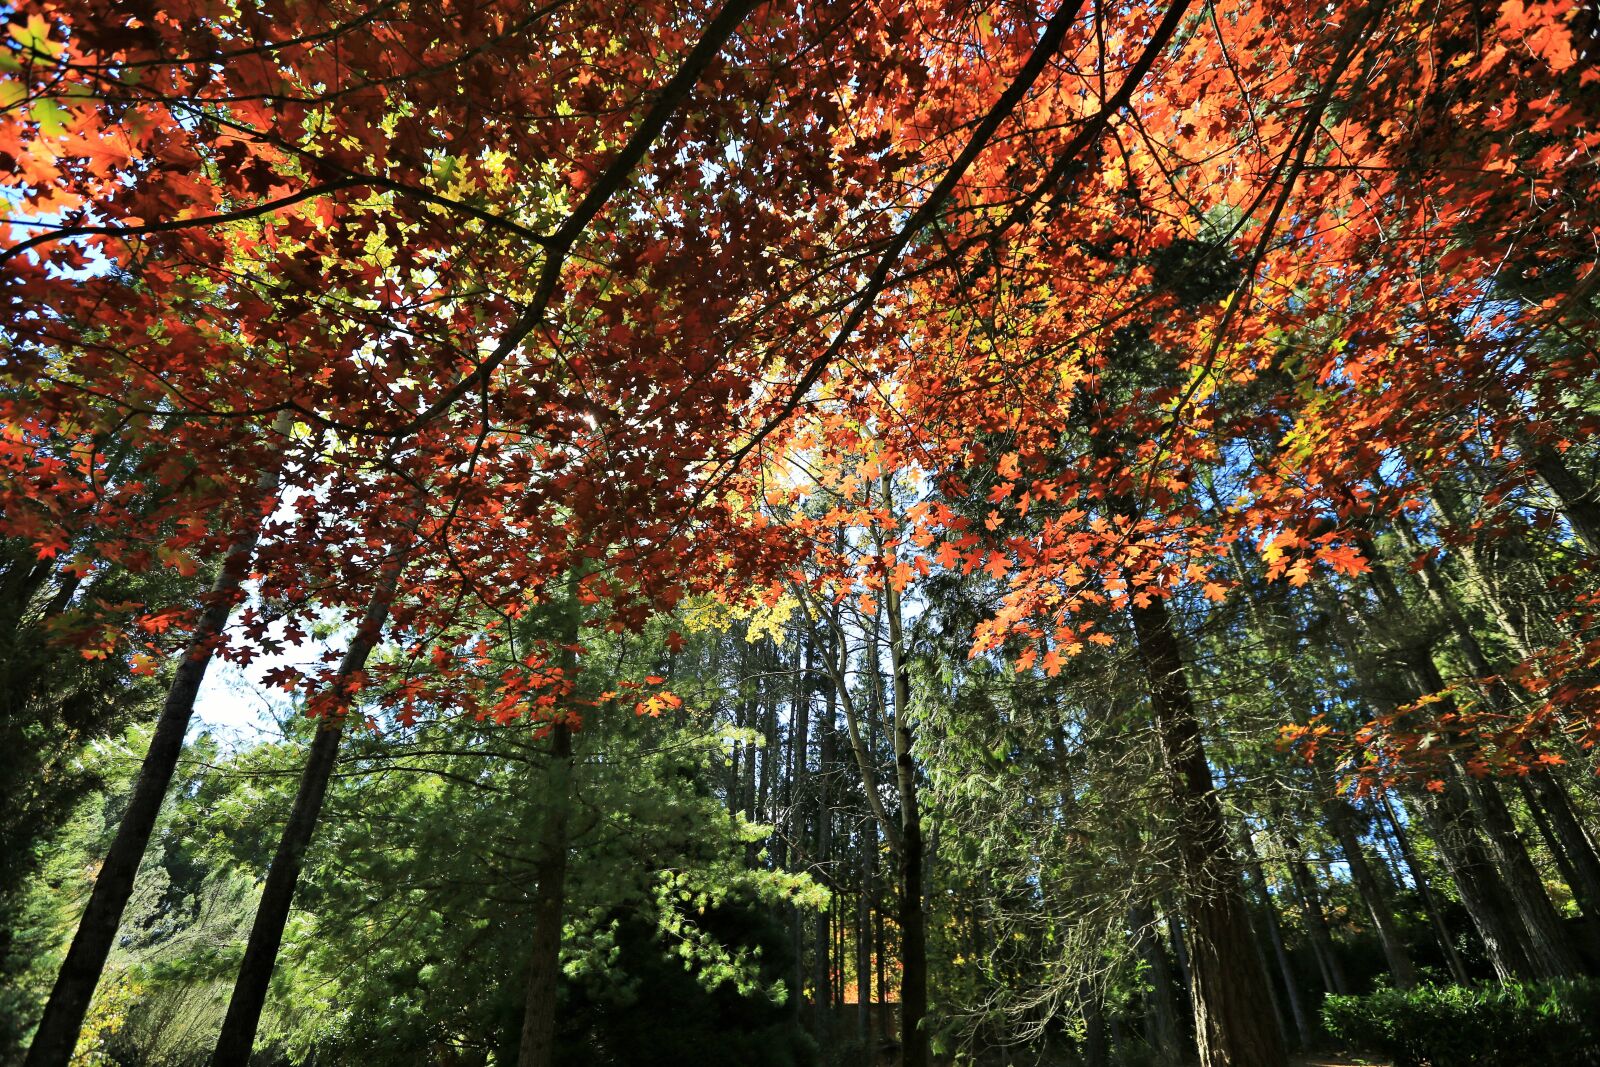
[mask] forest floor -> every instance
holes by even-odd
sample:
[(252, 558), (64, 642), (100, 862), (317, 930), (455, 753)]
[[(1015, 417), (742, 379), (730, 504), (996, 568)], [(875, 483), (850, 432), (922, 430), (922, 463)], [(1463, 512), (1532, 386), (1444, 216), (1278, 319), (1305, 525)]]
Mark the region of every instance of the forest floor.
[(1380, 1061), (1361, 1057), (1354, 1057), (1346, 1055), (1331, 1056), (1323, 1054), (1313, 1054), (1296, 1058), (1291, 1062), (1291, 1067), (1380, 1067)]

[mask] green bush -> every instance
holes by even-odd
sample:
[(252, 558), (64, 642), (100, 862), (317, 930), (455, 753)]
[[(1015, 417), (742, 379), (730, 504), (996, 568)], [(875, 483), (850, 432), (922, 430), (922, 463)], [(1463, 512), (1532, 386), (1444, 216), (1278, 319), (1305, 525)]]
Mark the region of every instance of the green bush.
[(1578, 980), (1541, 983), (1472, 986), (1430, 985), (1410, 990), (1383, 990), (1366, 996), (1330, 996), (1323, 1001), (1322, 1018), (1327, 1031), (1352, 1048), (1391, 1057), (1396, 1067), (1468, 1067), (1491, 1064), (1500, 1067), (1560, 1067), (1600, 1063), (1600, 980)]

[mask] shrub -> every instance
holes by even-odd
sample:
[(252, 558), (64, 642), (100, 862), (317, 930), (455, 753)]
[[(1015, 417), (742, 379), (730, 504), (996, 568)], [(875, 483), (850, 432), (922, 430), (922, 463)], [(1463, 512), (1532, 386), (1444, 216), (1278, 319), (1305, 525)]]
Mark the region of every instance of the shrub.
[(1331, 996), (1325, 999), (1321, 1015), (1327, 1031), (1351, 1047), (1391, 1057), (1397, 1067), (1470, 1067), (1493, 1064), (1502, 1067), (1553, 1067), (1600, 1064), (1600, 980), (1577, 980), (1540, 983), (1471, 986), (1429, 985), (1410, 990), (1382, 990), (1366, 996)]

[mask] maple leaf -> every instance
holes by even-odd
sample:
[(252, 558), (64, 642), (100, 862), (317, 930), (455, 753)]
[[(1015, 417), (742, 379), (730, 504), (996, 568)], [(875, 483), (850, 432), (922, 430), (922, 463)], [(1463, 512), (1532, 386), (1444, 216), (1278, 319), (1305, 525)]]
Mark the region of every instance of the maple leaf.
[(1370, 571), (1370, 566), (1362, 554), (1350, 545), (1334, 545), (1319, 549), (1317, 554), (1319, 558), (1330, 565), (1337, 573), (1349, 576), (1353, 576)]

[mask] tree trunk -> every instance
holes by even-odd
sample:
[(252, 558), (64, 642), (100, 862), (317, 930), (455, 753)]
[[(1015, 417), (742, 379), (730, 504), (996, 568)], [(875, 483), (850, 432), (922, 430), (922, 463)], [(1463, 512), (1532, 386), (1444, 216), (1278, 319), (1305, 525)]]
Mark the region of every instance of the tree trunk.
[(1571, 873), (1568, 879), (1575, 898), (1592, 925), (1600, 922), (1600, 858), (1582, 824), (1569, 796), (1559, 780), (1546, 767), (1534, 766), (1523, 780), (1528, 790), (1548, 819), (1552, 836), (1566, 856)]
[[(799, 844), (806, 841), (807, 815), (810, 799), (807, 788), (808, 774), (809, 723), (811, 712), (812, 678), (815, 649), (812, 629), (808, 626), (802, 634), (804, 648), (801, 675), (791, 712), (794, 771), (791, 784), (791, 833), (796, 845), (796, 862), (809, 847)], [(793, 995), (797, 1007), (802, 1000), (805, 986), (803, 914), (796, 908), (793, 919), (794, 977)]]
[(1110, 1054), (1107, 1042), (1107, 1031), (1103, 1000), (1098, 991), (1086, 979), (1079, 986), (1085, 1032), (1082, 1048), (1083, 1067), (1110, 1067)]
[[(551, 759), (546, 779), (544, 823), (535, 866), (536, 887), (532, 906), (533, 928), (529, 972), (519, 1046), (518, 1067), (551, 1067), (554, 1056), (562, 936), (569, 848), (572, 783), (574, 768), (571, 728), (565, 719), (557, 719), (551, 724)], [(576, 654), (570, 650), (578, 644), (581, 622), (576, 572), (569, 579), (563, 672), (570, 685), (576, 676)]]
[[(900, 917), (902, 944), (901, 1017), (902, 1067), (929, 1067), (929, 1036), (923, 1023), (927, 1008), (926, 938), (924, 908), (924, 850), (915, 764), (909, 669), (904, 642), (900, 598), (892, 583), (885, 583), (884, 600), (888, 628), (894, 699), (893, 729), (897, 787), (900, 807), (899, 860), (901, 888)], [(889, 499), (888, 475), (884, 476), (885, 499)]]
[(1286, 993), (1292, 1019), (1301, 1047), (1311, 1047), (1313, 1033), (1302, 1000), (1297, 980), (1283, 940), (1281, 927), (1265, 876), (1250, 835), (1250, 829), (1246, 827), (1243, 838), (1246, 855), (1253, 873), (1261, 908), (1265, 918), (1269, 938)]
[[(211, 658), (214, 644), (222, 637), (260, 536), (261, 514), (251, 514), (235, 533), (189, 643), (174, 674), (126, 809), (112, 841), (33, 1038), (26, 1061), (27, 1067), (66, 1067), (73, 1054), (84, 1019), (134, 885), (135, 878), (177, 764), (199, 690)], [(259, 501), (275, 500), (281, 477), (281, 453), (257, 479), (256, 490)], [(273, 427), (276, 434), (286, 434), (291, 424), (282, 416)]]
[(537, 881), (532, 907), (533, 935), (530, 956), (531, 960), (519, 1048), (518, 1067), (550, 1067), (554, 1056), (560, 952), (568, 858), (570, 781), (572, 769), (571, 730), (565, 722), (557, 722), (551, 729), (551, 762), (547, 782), (547, 805), (535, 873)]
[(1469, 977), (1444, 917), (1442, 908), (1430, 884), (1426, 873), (1411, 847), (1408, 833), (1396, 815), (1386, 794), (1382, 799), (1383, 813), (1394, 833), (1396, 843), (1444, 954), (1453, 978), (1459, 984), (1468, 984)]
[(1310, 940), (1327, 992), (1334, 995), (1348, 994), (1348, 987), (1322, 904), (1319, 888), (1312, 873), (1300, 853), (1300, 842), (1292, 832), (1285, 832), (1283, 836), (1287, 853), (1285, 861), (1290, 872)]
[(1146, 996), (1145, 1037), (1161, 1064), (1174, 1064), (1180, 1061), (1184, 1053), (1177, 1015), (1177, 1003), (1171, 967), (1156, 930), (1156, 918), (1149, 904), (1140, 902), (1130, 910), (1129, 921), (1132, 928), (1136, 953), (1145, 962), (1150, 986)]
[(1526, 952), (1536, 974), (1543, 978), (1571, 978), (1583, 974), (1585, 969), (1546, 891), (1542, 880), (1517, 832), (1504, 800), (1494, 782), (1475, 778), (1457, 764), (1468, 797), (1482, 820), (1491, 849), (1497, 859), (1507, 887), (1529, 934)]
[(858, 1037), (864, 1049), (869, 1045), (871, 1032), (872, 978), (871, 939), (871, 905), (872, 875), (869, 857), (869, 835), (875, 839), (875, 825), (871, 819), (862, 821), (860, 833), (861, 853), (859, 860), (860, 887), (857, 897), (856, 950), (856, 968)]
[[(212, 1060), (214, 1067), (240, 1067), (248, 1063), (304, 857), (314, 836), (348, 716), (345, 707), (323, 718), (315, 732), (292, 807), (268, 873), (236, 981)], [(333, 681), (332, 694), (342, 701), (346, 683), (363, 670), (387, 620), (399, 575), (399, 566), (392, 567), (370, 602)]]
[(1408, 989), (1416, 986), (1416, 971), (1389, 903), (1371, 869), (1364, 850), (1352, 824), (1352, 813), (1344, 799), (1337, 798), (1324, 805), (1324, 812), (1339, 843), (1354, 883), (1371, 917), (1393, 979), (1397, 988)]
[(1281, 1067), (1285, 1057), (1276, 1026), (1263, 1009), (1269, 1004), (1265, 978), (1251, 945), (1250, 929), (1231, 855), (1221, 806), (1215, 793), (1177, 639), (1164, 601), (1153, 598), (1146, 606), (1131, 606), (1137, 650), (1146, 671), (1168, 781), (1175, 803), (1176, 833), (1193, 985), (1192, 1000), (1202, 1067)]
[(1280, 1040), (1286, 1048), (1291, 1046), (1292, 1040), (1284, 1013), (1275, 985), (1270, 981), (1270, 969), (1253, 916), (1251, 916), (1252, 936), (1251, 941), (1256, 953), (1258, 965), (1263, 974), (1269, 975), (1265, 984), (1271, 1004), (1273, 1017), (1276, 1024)]
[(1459, 892), (1463, 904), (1484, 945), (1486, 955), (1501, 981), (1535, 977), (1523, 949), (1526, 938), (1514, 907), (1479, 840), (1471, 818), (1470, 805), (1457, 781), (1446, 779), (1441, 792), (1422, 797), (1418, 807)]
[(1597, 499), (1594, 489), (1571, 471), (1562, 455), (1550, 446), (1524, 438), (1522, 442), (1534, 469), (1560, 502), (1561, 508), (1577, 538), (1591, 555), (1600, 555), (1600, 503)]
[[(1591, 938), (1600, 919), (1600, 861), (1575, 817), (1564, 791), (1544, 766), (1535, 762), (1521, 781), (1537, 817), (1540, 806), (1549, 818), (1548, 830), (1554, 855), (1562, 862), (1564, 877), (1587, 920)], [(1422, 576), (1429, 598), (1450, 625), (1457, 644), (1490, 704), (1499, 712), (1508, 712), (1514, 704), (1511, 692), (1495, 670), (1466, 617), (1457, 596), (1431, 558), (1423, 556)], [(1529, 882), (1531, 866), (1498, 792), (1487, 796), (1495, 788), (1488, 782), (1473, 782), (1477, 791), (1484, 794), (1479, 806), (1487, 810), (1484, 820), (1492, 842), (1507, 842), (1504, 852), (1511, 857), (1509, 867), (1503, 855), (1502, 867), (1517, 874), (1508, 880), (1531, 891), (1532, 882), (1538, 882), (1536, 871)], [(1530, 927), (1535, 920), (1547, 931), (1554, 916), (1540, 884), (1538, 896), (1530, 905)], [(1423, 547), (1409, 522), (1402, 516), (1396, 518), (1396, 528), (1409, 552), (1420, 553)], [(1543, 899), (1547, 907), (1540, 909), (1537, 899)]]
[(1182, 924), (1178, 912), (1170, 893), (1162, 892), (1161, 897), (1162, 910), (1167, 924), (1169, 940), (1171, 944), (1181, 984), (1180, 988), (1188, 995), (1192, 983)]
[[(1491, 877), (1495, 885), (1491, 891), (1508, 896), (1522, 927), (1521, 949), (1533, 977), (1556, 978), (1582, 974), (1582, 965), (1567, 939), (1536, 871), (1495, 788), (1465, 772), (1460, 754), (1452, 759), (1455, 776), (1447, 774), (1442, 799), (1448, 825), (1464, 827), (1471, 824), (1475, 813), (1499, 865), (1499, 870), (1467, 859), (1461, 866), (1469, 881), (1474, 878), (1474, 867), (1486, 888)], [(1419, 646), (1400, 650), (1417, 697), (1440, 693), (1441, 720), (1454, 719), (1455, 705), (1428, 648)], [(1405, 610), (1404, 600), (1386, 566), (1373, 554), (1370, 576), (1374, 589), (1390, 614), (1398, 618)], [(1442, 598), (1437, 584), (1426, 583), (1432, 598), (1450, 615), (1450, 602)], [(1464, 849), (1472, 847), (1477, 835), (1457, 833), (1457, 840)], [(1473, 915), (1487, 943), (1491, 936)], [(1480, 902), (1484, 907), (1495, 911), (1485, 900)], [(1461, 884), (1464, 900), (1468, 888)], [(1473, 812), (1461, 810), (1467, 804)]]
[[(1358, 838), (1351, 824), (1351, 809), (1330, 781), (1331, 777), (1320, 754), (1313, 762), (1313, 773), (1324, 816), (1339, 838), (1358, 888), (1374, 921), (1391, 971), (1400, 989), (1415, 986), (1415, 970), (1399, 932), (1387, 899), (1378, 891)], [(1274, 610), (1270, 615), (1261, 609), (1262, 599), (1250, 589), (1248, 602), (1256, 628), (1286, 643), (1291, 651), (1298, 653), (1302, 643), (1292, 606), (1281, 587), (1275, 587)], [(1304, 726), (1307, 707), (1313, 702), (1293, 684), (1289, 693), (1290, 716)], [(1236, 541), (1232, 549), (1233, 558), (1242, 578), (1249, 576), (1242, 548)]]
[[(831, 860), (832, 812), (830, 806), (830, 785), (834, 771), (834, 734), (837, 694), (837, 685), (830, 685), (824, 703), (818, 710), (817, 732), (819, 749), (817, 826), (816, 831), (816, 864), (820, 872), (827, 872)], [(819, 1045), (826, 1052), (831, 1031), (829, 1016), (832, 1000), (831, 946), (829, 911), (818, 911), (815, 928), (813, 970), (814, 1032)], [(831, 885), (835, 883), (830, 873), (824, 873), (824, 880)], [(823, 649), (825, 659), (833, 654), (832, 649)]]

